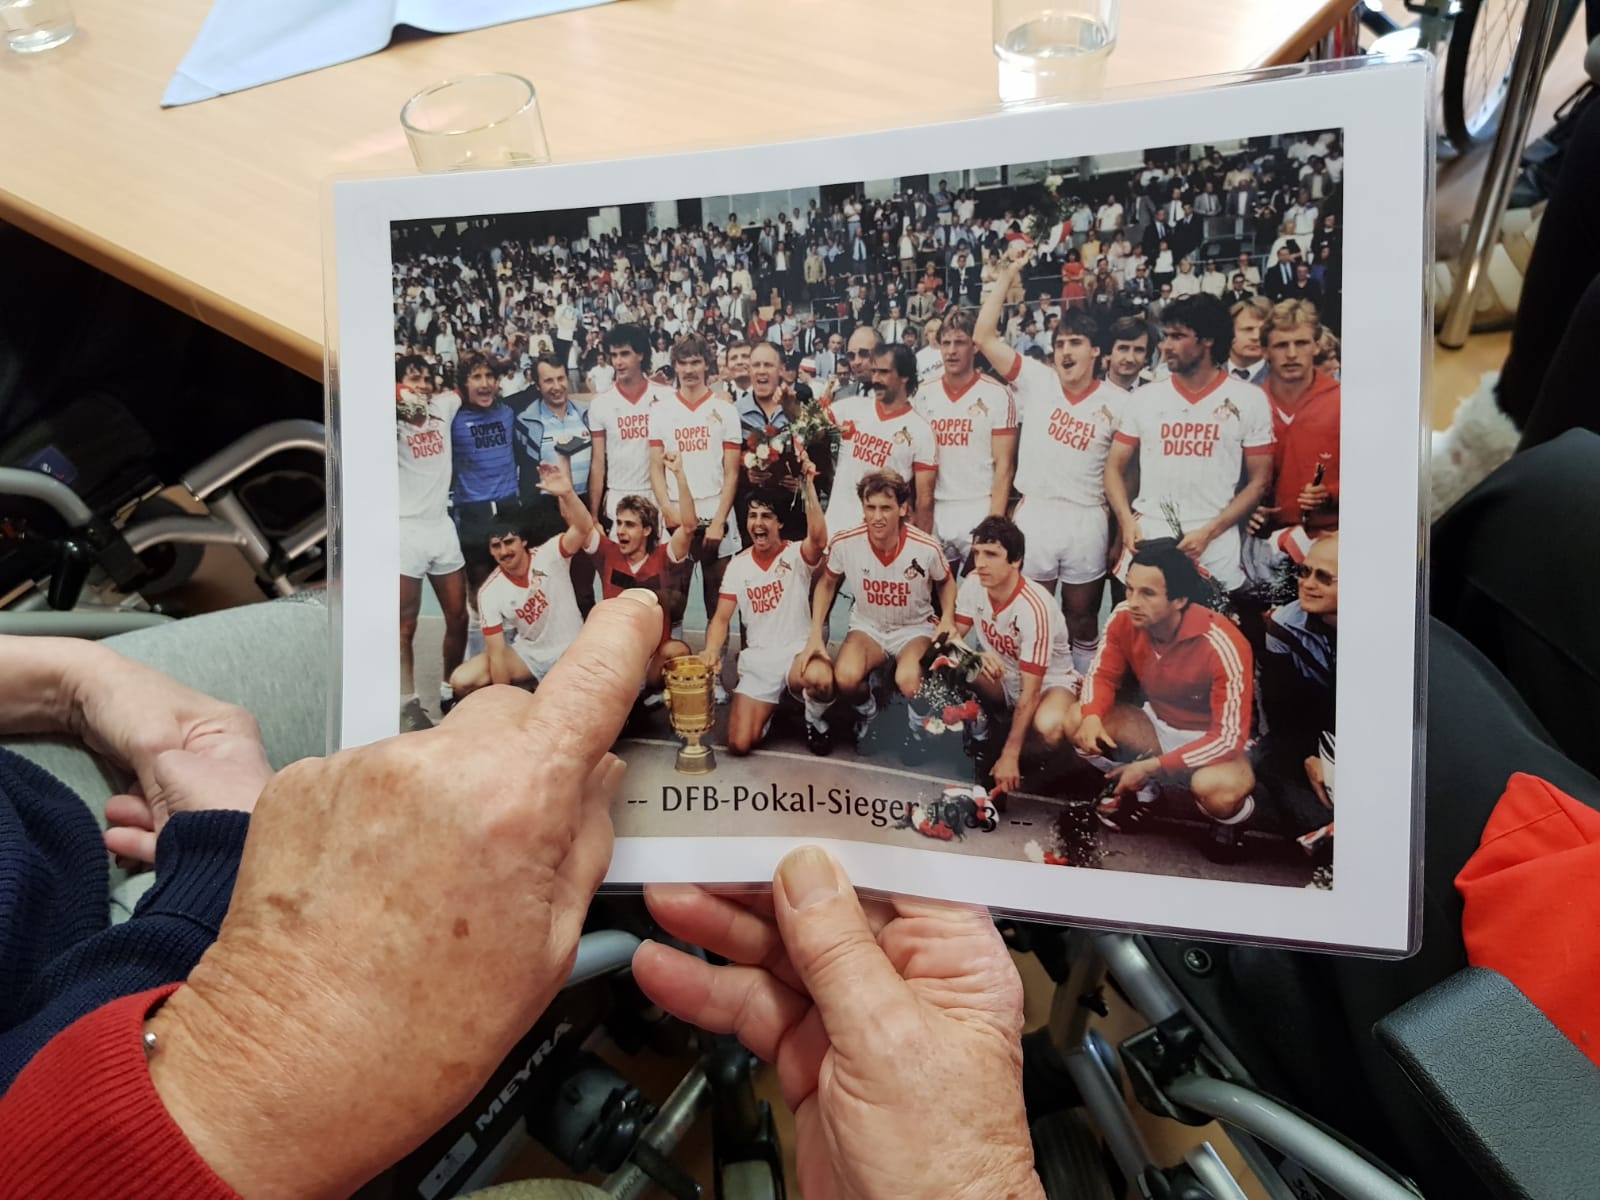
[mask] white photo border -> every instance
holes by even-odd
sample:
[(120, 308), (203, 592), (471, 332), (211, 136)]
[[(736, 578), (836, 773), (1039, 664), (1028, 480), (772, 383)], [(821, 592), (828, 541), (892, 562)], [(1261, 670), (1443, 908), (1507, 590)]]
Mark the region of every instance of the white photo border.
[[(651, 158), (568, 163), (509, 171), (334, 180), (324, 192), (333, 596), (330, 749), (377, 740), (397, 732), (397, 482), (387, 405), (340, 403), (343, 396), (386, 396), (392, 392), (391, 223), (623, 204), (919, 174), (957, 164), (984, 166), (1330, 128), (1343, 129), (1344, 173), (1341, 475), (1354, 483), (1341, 497), (1341, 646), (1335, 706), (1340, 749), (1337, 882), (1332, 891), (1071, 868), (845, 841), (825, 842), (867, 891), (939, 896), (1038, 918), (1384, 955), (1411, 954), (1420, 939), (1421, 813), (1426, 538), (1424, 413), (1431, 321), (1424, 283), (1432, 237), (1432, 59), (1416, 54), (1342, 61), (1190, 81), (1083, 105), (1030, 104), (918, 127), (769, 145), (674, 152)], [(633, 888), (645, 882), (764, 883), (795, 840), (764, 837), (618, 838), (607, 885)]]

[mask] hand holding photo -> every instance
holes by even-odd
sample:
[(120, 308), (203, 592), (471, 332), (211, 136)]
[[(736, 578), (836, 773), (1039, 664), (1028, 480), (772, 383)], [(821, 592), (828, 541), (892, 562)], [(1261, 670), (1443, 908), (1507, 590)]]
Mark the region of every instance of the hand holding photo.
[[(1420, 418), (1428, 66), (1419, 59), (1280, 72), (1185, 93), (1014, 111), (855, 137), (540, 169), (337, 184), (342, 745), (433, 722), (466, 693), (492, 685), (541, 689), (599, 598), (643, 587), (660, 598), (661, 633), (616, 750), (631, 769), (611, 812), (618, 839), (609, 882), (759, 883), (797, 841), (825, 841), (864, 888), (1092, 922), (1399, 954), (1414, 936)], [(390, 417), (373, 399), (393, 382), (398, 473), (386, 447)], [(1334, 736), (1346, 746), (1335, 841)], [(401, 577), (398, 640), (390, 586)]]

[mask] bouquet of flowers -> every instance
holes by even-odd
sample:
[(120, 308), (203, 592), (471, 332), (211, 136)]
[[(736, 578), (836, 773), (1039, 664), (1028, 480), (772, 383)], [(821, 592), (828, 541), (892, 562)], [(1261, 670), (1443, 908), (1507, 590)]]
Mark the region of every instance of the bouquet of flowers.
[(923, 683), (910, 702), (912, 713), (925, 733), (933, 735), (964, 731), (968, 722), (979, 723), (982, 719), (982, 711), (972, 686), (982, 668), (981, 655), (958, 641), (935, 642), (923, 660)]
[(913, 805), (900, 820), (899, 827), (913, 829), (923, 836), (942, 841), (963, 839), (967, 830), (991, 832), (998, 828), (998, 814), (985, 789), (979, 786), (951, 786), (943, 789), (939, 796)]
[(428, 396), (408, 388), (396, 385), (396, 404), (397, 418), (401, 421), (412, 424), (421, 424), (428, 415)]
[[(830, 456), (839, 431), (826, 407), (814, 400), (802, 406), (783, 428), (768, 423), (762, 430), (746, 435), (742, 461), (746, 469), (757, 474), (758, 478), (797, 478), (802, 474), (798, 448), (807, 448), (814, 458), (818, 452), (809, 449), (822, 443)], [(797, 487), (792, 504), (800, 505), (801, 492)], [(811, 474), (817, 470), (813, 464)]]
[(1099, 836), (1099, 824), (1092, 815), (1093, 801), (1088, 804), (1069, 803), (1061, 808), (1053, 828), (1044, 841), (1030, 839), (1023, 847), (1024, 856), (1029, 861), (1041, 864), (1095, 869), (1101, 867), (1104, 855)]
[(825, 440), (831, 450), (838, 438), (843, 436), (843, 429), (835, 422), (830, 406), (823, 402), (812, 400), (803, 404), (789, 425), (789, 432), (805, 446), (810, 447)]
[(750, 471), (771, 470), (790, 450), (790, 436), (787, 430), (781, 430), (769, 423), (762, 431), (750, 433), (746, 438), (743, 459), (744, 466)]

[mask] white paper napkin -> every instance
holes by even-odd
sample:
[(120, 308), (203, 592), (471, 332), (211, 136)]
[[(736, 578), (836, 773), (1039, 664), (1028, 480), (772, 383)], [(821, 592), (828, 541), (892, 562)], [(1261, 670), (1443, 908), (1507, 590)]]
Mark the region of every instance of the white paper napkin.
[(195, 42), (175, 74), (161, 102), (163, 107), (190, 104), (351, 60), (381, 50), (389, 44), (395, 26), (406, 25), (431, 33), (454, 33), (606, 3), (611, 0), (271, 0), (216, 0)]

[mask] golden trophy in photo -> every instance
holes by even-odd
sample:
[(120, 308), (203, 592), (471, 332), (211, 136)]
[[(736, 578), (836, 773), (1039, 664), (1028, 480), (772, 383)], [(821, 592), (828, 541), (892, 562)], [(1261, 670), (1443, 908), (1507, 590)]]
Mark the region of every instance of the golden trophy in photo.
[(673, 730), (688, 742), (677, 754), (675, 768), (679, 773), (695, 775), (709, 773), (715, 769), (716, 761), (711, 746), (702, 744), (701, 739), (710, 733), (715, 719), (715, 706), (713, 696), (713, 679), (710, 667), (696, 654), (675, 657), (666, 664), (664, 674), (666, 704)]

